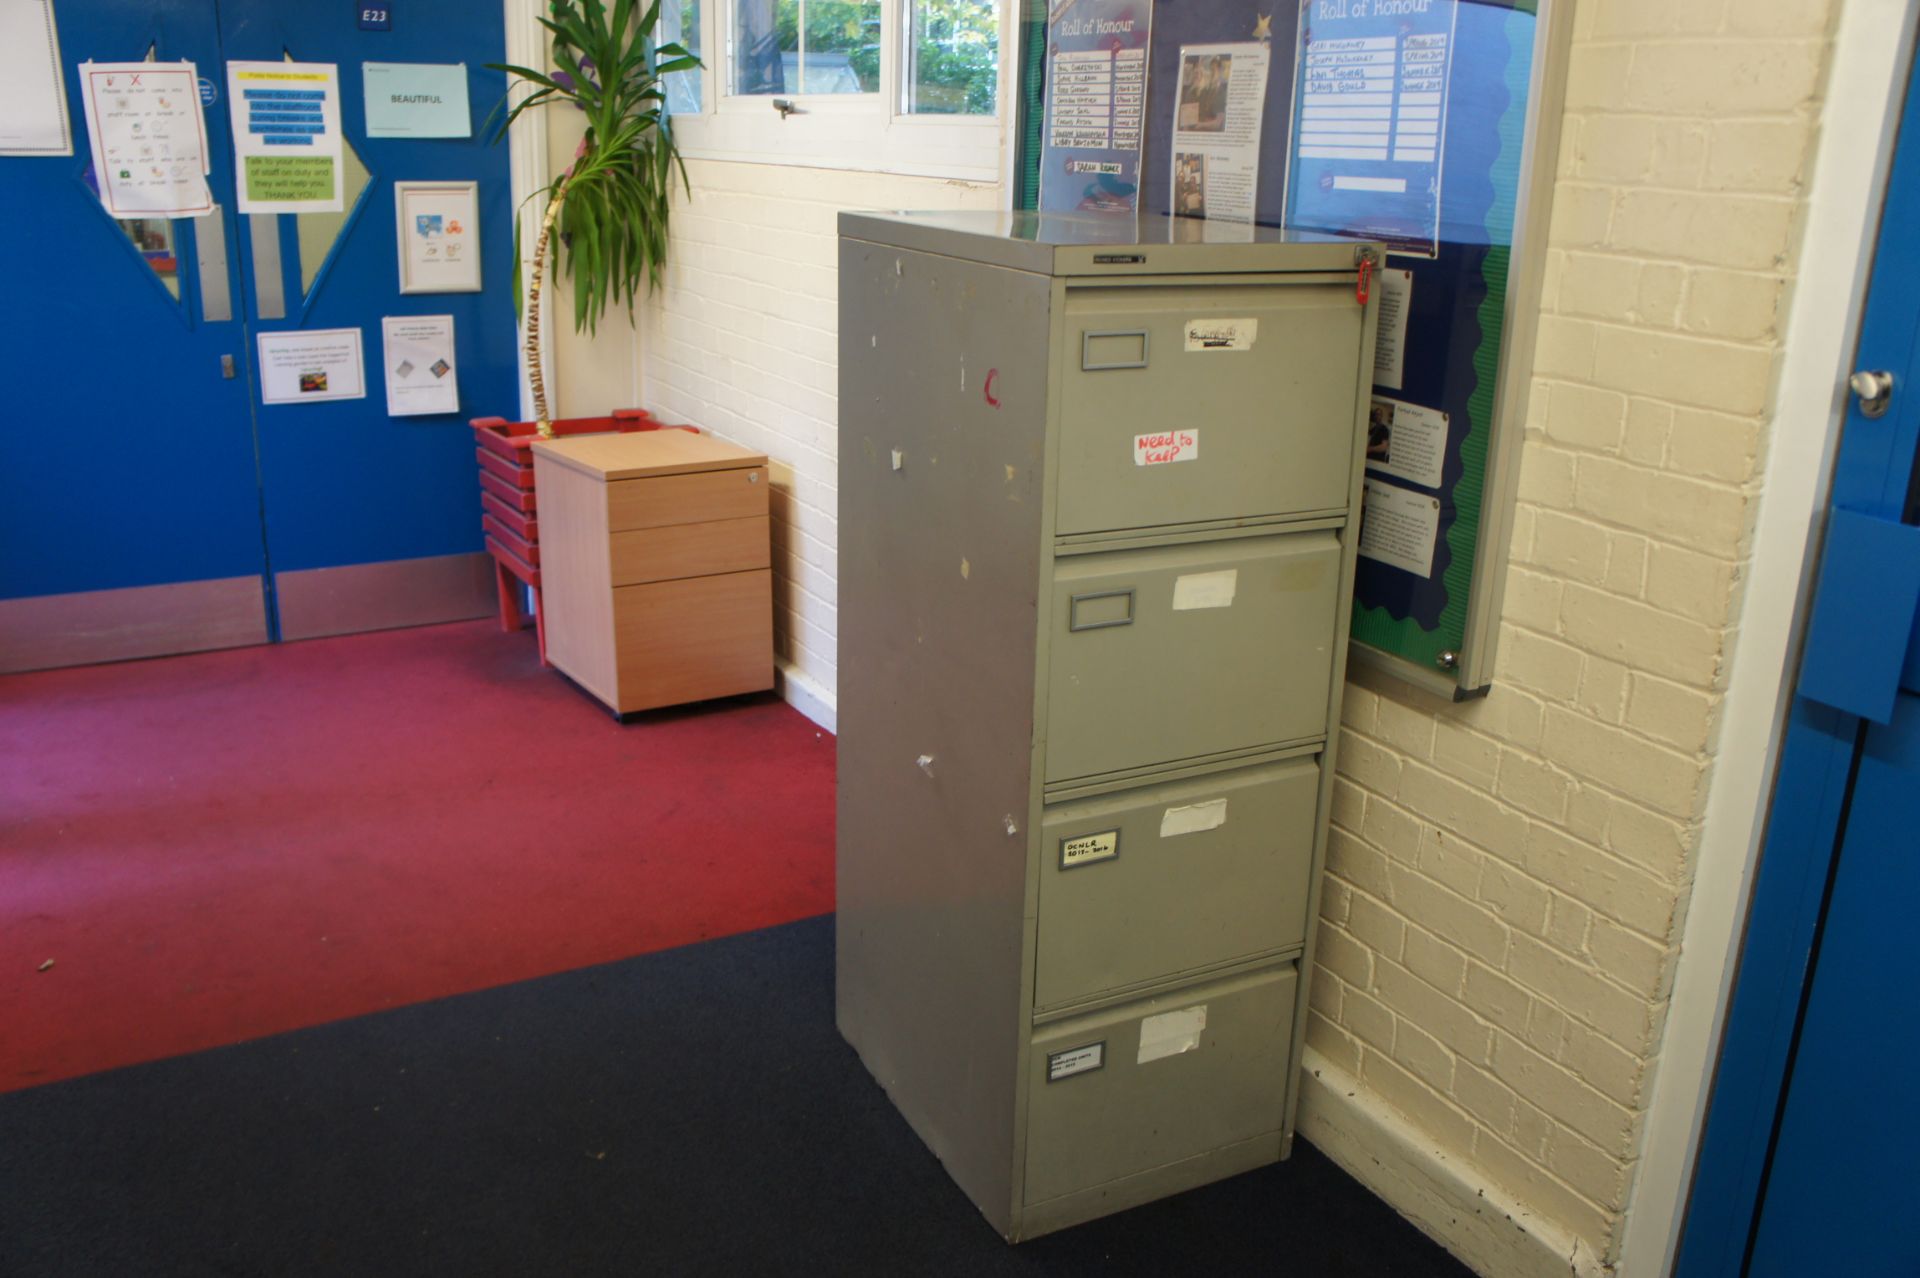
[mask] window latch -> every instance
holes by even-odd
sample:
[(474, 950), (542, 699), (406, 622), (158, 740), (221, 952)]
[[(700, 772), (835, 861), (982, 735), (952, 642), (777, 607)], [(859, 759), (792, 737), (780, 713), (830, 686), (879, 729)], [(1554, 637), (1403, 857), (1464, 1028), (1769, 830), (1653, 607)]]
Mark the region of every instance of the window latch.
[(783, 120), (792, 114), (804, 113), (791, 99), (775, 98), (772, 102), (772, 106), (780, 115)]

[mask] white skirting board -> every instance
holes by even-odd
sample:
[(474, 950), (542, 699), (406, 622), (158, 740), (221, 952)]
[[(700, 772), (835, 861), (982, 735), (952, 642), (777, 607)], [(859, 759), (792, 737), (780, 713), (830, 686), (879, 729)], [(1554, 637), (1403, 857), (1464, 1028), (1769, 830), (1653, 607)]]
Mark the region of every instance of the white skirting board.
[(1483, 1278), (1542, 1278), (1546, 1275), (1610, 1278), (1616, 1273), (1590, 1247), (1547, 1220), (1529, 1212), (1466, 1165), (1434, 1148), (1408, 1120), (1368, 1092), (1363, 1084), (1310, 1047), (1304, 1050), (1297, 1131), (1320, 1151)]
[(776, 668), (779, 689), (783, 698), (807, 718), (829, 732), (837, 732), (836, 694), (802, 673), (786, 661), (776, 660)]

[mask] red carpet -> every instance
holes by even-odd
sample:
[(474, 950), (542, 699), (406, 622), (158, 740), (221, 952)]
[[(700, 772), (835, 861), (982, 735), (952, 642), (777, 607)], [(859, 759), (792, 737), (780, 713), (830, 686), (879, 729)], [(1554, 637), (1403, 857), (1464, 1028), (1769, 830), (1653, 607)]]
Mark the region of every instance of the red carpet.
[(625, 727), (557, 674), (537, 668), (531, 637), (480, 622), (0, 679), (0, 1092), (794, 920), (832, 910), (834, 739), (772, 696), (657, 713)]

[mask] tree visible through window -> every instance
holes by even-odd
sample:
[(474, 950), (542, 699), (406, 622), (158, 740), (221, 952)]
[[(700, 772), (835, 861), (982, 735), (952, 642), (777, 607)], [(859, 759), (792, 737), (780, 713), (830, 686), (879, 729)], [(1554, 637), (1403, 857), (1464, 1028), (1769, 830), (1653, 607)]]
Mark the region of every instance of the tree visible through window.
[(904, 109), (911, 113), (992, 115), (997, 109), (999, 50), (999, 6), (996, 0), (906, 0), (910, 19), (907, 44), (909, 60), (902, 77)]

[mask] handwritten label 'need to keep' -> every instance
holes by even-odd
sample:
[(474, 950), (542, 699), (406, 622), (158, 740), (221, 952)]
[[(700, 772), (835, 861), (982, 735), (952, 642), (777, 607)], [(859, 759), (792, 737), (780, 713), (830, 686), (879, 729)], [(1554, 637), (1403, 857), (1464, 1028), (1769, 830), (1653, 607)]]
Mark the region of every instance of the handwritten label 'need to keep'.
[(1199, 455), (1198, 429), (1187, 429), (1158, 432), (1134, 437), (1133, 458), (1135, 465), (1142, 466), (1197, 460)]

